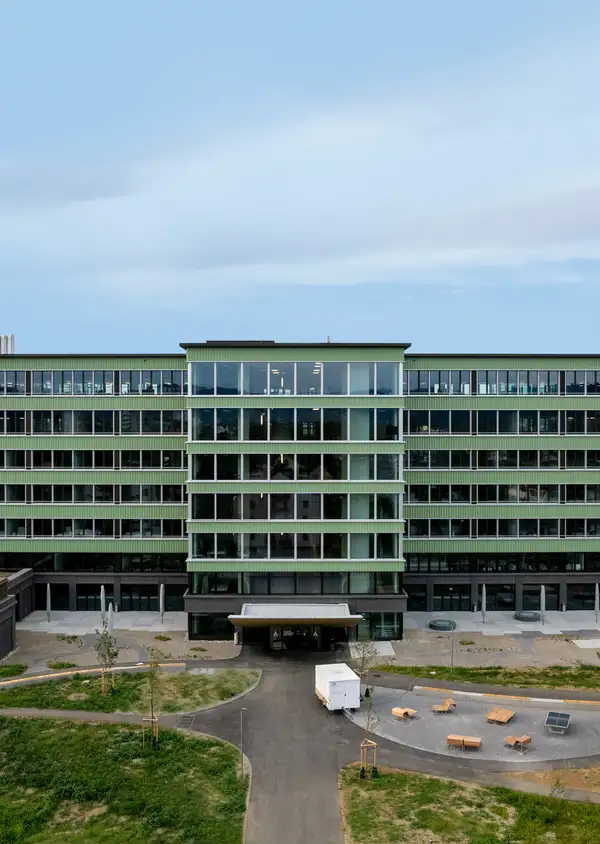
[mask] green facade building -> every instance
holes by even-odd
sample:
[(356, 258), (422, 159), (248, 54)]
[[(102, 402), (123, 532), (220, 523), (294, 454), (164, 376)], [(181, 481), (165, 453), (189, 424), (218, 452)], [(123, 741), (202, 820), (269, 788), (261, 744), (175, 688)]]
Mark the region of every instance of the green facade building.
[(100, 609), (100, 586), (120, 611), (158, 611), (160, 585), (164, 586), (165, 610), (186, 610), (191, 638), (238, 636), (274, 645), (291, 635), (323, 645), (360, 630), (377, 638), (401, 637), (403, 611), (478, 610), (486, 584), (487, 610), (539, 609), (541, 584), (545, 586), (546, 609), (593, 609), (600, 547), (600, 357), (411, 355), (406, 344), (291, 344), (266, 341), (182, 343), (182, 352), (173, 355), (49, 356), (0, 355), (0, 571), (5, 573), (2, 625), (46, 606), (48, 583), (54, 610)]

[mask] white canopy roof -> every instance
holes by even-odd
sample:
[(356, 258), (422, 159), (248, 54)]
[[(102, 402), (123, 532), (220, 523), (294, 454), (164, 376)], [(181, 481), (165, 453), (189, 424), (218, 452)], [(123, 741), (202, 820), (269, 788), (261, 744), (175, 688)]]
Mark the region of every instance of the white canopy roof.
[(347, 603), (315, 603), (311, 604), (286, 602), (287, 603), (245, 603), (239, 615), (232, 614), (227, 617), (235, 626), (264, 626), (272, 624), (327, 624), (333, 626), (355, 626), (362, 620), (362, 616), (351, 614)]

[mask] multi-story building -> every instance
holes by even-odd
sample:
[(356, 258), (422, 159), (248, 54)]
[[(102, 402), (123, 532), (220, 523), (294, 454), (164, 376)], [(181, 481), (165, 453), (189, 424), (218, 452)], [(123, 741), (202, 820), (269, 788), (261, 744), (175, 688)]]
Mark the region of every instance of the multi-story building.
[(485, 583), (488, 610), (538, 608), (543, 583), (547, 609), (591, 609), (600, 569), (600, 361), (590, 357), (406, 355), (407, 344), (281, 344), (263, 341), (182, 344), (183, 353), (163, 356), (29, 356), (5, 354), (0, 357), (0, 570), (12, 576), (1, 585), (0, 612), (20, 619), (34, 607), (45, 610), (48, 583), (54, 610), (99, 609), (101, 587), (120, 610), (158, 610), (160, 585), (164, 583), (165, 609), (188, 611), (190, 637), (243, 635), (244, 641), (281, 641), (289, 633), (323, 644), (357, 626), (379, 639), (402, 636), (402, 613), (407, 608), (429, 612), (478, 609)]
[(595, 584), (600, 578), (600, 358), (572, 356), (409, 355), (406, 360), (404, 386), (404, 425), (407, 451), (405, 512), (406, 522), (404, 583), (409, 609), (428, 611), (470, 610), (481, 607), (482, 585), (486, 583), (486, 603), (489, 610), (540, 609), (540, 585), (544, 585), (546, 609), (595, 609)]
[[(101, 589), (122, 610), (157, 610), (160, 584), (165, 584), (166, 609), (187, 609), (191, 637), (226, 636), (243, 629), (245, 640), (280, 640), (292, 629), (323, 645), (359, 623), (376, 637), (401, 637), (406, 597), (402, 591), (402, 469), (401, 398), (403, 345), (232, 343), (182, 344), (186, 354), (167, 356), (1, 356), (0, 366), (0, 569), (32, 571), (35, 608), (45, 609), (49, 583), (53, 609), (99, 609)], [(17, 603), (17, 619), (26, 611), (25, 584), (20, 580), (23, 599)]]

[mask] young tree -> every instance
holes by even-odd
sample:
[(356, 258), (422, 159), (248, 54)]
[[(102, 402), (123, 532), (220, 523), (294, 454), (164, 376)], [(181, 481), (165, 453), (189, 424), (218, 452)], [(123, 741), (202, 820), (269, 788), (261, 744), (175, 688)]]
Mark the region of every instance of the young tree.
[(361, 685), (365, 685), (365, 698), (370, 698), (370, 693), (368, 685), (369, 673), (372, 668), (377, 664), (381, 662), (381, 657), (379, 653), (375, 642), (371, 639), (359, 639), (353, 646), (353, 650), (355, 654), (356, 672), (360, 678)]
[(153, 732), (153, 746), (158, 748), (158, 722), (155, 714), (157, 706), (157, 701), (161, 669), (160, 662), (165, 659), (165, 655), (157, 648), (151, 647), (148, 650), (148, 665), (146, 674), (148, 686), (148, 692), (150, 707), (150, 716), (151, 728)]
[(115, 639), (108, 630), (108, 624), (106, 618), (102, 619), (101, 629), (95, 629), (96, 639), (94, 649), (101, 668), (101, 678), (102, 694), (106, 696), (106, 684), (105, 675), (109, 670), (111, 673), (111, 687), (115, 689), (113, 668), (118, 658), (120, 651)]

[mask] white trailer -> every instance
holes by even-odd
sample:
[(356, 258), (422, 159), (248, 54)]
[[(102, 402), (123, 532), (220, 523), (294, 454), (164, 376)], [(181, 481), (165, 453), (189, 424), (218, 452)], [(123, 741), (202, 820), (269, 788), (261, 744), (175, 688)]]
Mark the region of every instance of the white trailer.
[(347, 664), (337, 663), (338, 664), (319, 665), (315, 666), (315, 692), (317, 696), (329, 711), (350, 710), (360, 709), (360, 678)]

